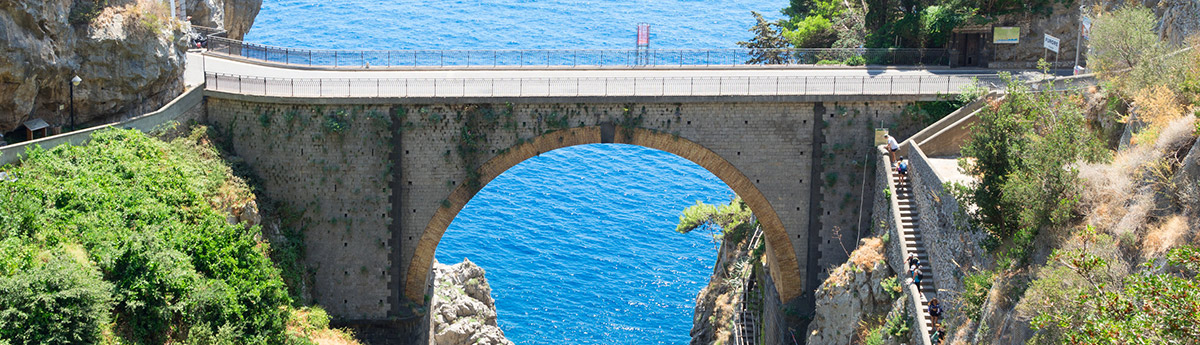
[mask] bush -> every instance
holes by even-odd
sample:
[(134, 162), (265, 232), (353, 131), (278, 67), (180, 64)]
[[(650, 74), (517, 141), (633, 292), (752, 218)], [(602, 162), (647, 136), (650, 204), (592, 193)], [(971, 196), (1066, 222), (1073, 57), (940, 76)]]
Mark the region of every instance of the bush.
[(108, 0), (75, 0), (68, 15), (68, 23), (75, 25), (83, 25), (90, 24), (108, 5)]
[(987, 298), (989, 292), (996, 276), (990, 271), (982, 271), (977, 273), (969, 274), (963, 278), (963, 282), (964, 290), (961, 296), (963, 303), (964, 312), (968, 318), (974, 321), (978, 321), (980, 316), (982, 307)]
[(136, 234), (128, 241), (121, 244), (121, 252), (105, 270), (106, 280), (114, 282), (117, 293), (115, 300), (115, 310), (125, 322), (122, 327), (127, 327), (126, 333), (133, 335), (134, 339), (141, 339), (153, 343), (161, 343), (166, 341), (174, 320), (185, 307), (182, 302), (189, 292), (192, 284), (196, 279), (195, 272), (188, 257), (176, 250), (166, 247), (158, 237), (152, 234)]
[(282, 343), (287, 307), (291, 303), (277, 268), (266, 256), (267, 244), (259, 241), (259, 229), (228, 223), (223, 209), (233, 200), (250, 196), (224, 190), (241, 188), (206, 137), (206, 130), (201, 128), (168, 144), (133, 130), (108, 130), (96, 132), (87, 146), (62, 145), (50, 150), (31, 150), (20, 166), (10, 171), (20, 180), (14, 183), (0, 183), (0, 195), (22, 198), (0, 197), (0, 238), (0, 254), (23, 256), (0, 260), (0, 274), (18, 268), (9, 279), (32, 280), (29, 267), (38, 248), (56, 247), (60, 243), (80, 243), (80, 256), (97, 263), (105, 280), (92, 286), (111, 286), (117, 335), (125, 342), (142, 343), (174, 342), (191, 333), (237, 339), (236, 343)]
[(58, 251), (49, 261), (42, 265), (16, 272), (13, 276), (0, 276), (0, 341), (15, 344), (77, 344), (98, 342), (102, 325), (108, 324), (112, 285), (101, 279), (100, 274), (95, 268), (84, 265)]

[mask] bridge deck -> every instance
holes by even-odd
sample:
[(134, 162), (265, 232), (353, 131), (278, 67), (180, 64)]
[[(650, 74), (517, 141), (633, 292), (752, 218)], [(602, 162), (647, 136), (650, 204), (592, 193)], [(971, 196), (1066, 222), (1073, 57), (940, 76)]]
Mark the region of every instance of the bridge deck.
[(204, 79), (209, 90), (241, 94), (294, 97), (567, 97), (590, 96), (781, 96), (804, 95), (924, 95), (955, 94), (974, 80), (993, 85), (1000, 81), (993, 71), (975, 70), (910, 70), (853, 68), (839, 69), (807, 69), (789, 68), (767, 69), (600, 69), (592, 70), (582, 69), (438, 70), (346, 70), (294, 69), (200, 54), (189, 54), (190, 67), (199, 65), (202, 75), (189, 69), (189, 80)]

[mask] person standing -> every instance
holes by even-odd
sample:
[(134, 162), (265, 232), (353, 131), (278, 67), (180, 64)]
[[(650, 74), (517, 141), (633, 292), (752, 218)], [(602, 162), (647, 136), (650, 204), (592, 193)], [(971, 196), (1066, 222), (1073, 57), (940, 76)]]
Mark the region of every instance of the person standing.
[(890, 157), (894, 166), (897, 162), (896, 157), (896, 152), (899, 148), (899, 144), (894, 137), (890, 136), (890, 134), (884, 134), (885, 138), (887, 141), (887, 146), (890, 153)]
[(931, 317), (931, 321), (934, 325), (938, 325), (940, 321), (942, 313), (942, 309), (940, 306), (939, 300), (937, 298), (933, 298), (929, 304), (928, 310)]

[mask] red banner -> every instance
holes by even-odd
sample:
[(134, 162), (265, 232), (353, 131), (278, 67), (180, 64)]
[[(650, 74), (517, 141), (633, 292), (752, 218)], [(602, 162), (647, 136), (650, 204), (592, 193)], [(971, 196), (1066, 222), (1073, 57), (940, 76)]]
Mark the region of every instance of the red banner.
[(649, 32), (650, 28), (649, 24), (638, 24), (637, 33), (637, 45), (642, 46), (649, 45)]

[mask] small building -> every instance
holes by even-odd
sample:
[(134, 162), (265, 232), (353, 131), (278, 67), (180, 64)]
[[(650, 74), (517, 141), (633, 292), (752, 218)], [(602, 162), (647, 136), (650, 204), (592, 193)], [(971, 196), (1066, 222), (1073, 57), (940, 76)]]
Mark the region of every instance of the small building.
[(25, 128), (25, 132), (27, 140), (34, 140), (40, 138), (46, 137), (50, 135), (51, 126), (45, 121), (39, 118), (35, 118), (25, 122), (21, 126)]
[(993, 33), (992, 25), (966, 25), (953, 30), (948, 46), (950, 50), (950, 63), (952, 67), (988, 67), (992, 59), (994, 46), (992, 43)]

